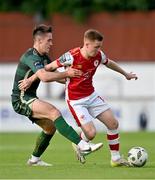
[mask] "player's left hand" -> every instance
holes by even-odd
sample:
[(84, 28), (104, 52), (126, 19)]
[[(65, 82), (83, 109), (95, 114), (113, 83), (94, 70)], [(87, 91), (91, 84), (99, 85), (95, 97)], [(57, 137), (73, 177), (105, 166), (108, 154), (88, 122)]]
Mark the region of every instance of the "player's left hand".
[(19, 83), (18, 86), (21, 91), (25, 91), (30, 87), (32, 82), (28, 79), (27, 78), (22, 80), (21, 80), (17, 83)]
[(129, 80), (133, 79), (137, 80), (138, 78), (136, 74), (132, 72), (128, 73), (126, 73), (125, 76), (127, 80)]

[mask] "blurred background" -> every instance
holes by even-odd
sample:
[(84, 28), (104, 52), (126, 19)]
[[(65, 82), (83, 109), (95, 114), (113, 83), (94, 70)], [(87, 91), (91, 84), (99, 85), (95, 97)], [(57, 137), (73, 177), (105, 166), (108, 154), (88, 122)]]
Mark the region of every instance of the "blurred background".
[[(42, 23), (53, 26), (53, 46), (50, 55), (53, 60), (68, 50), (77, 46), (82, 46), (83, 40), (83, 33), (90, 28), (96, 29), (103, 33), (104, 39), (103, 50), (107, 56), (120, 64), (125, 70), (135, 72), (139, 78), (137, 81), (128, 81), (119, 74), (108, 69), (103, 66), (99, 67), (94, 80), (94, 85), (96, 89), (109, 103), (113, 111), (120, 122), (120, 127), (121, 131), (155, 131), (155, 49), (155, 0), (76, 0), (21, 0), (0, 0), (0, 132), (29, 131), (36, 131), (40, 129), (32, 124), (28, 119), (15, 113), (12, 108), (10, 98), (16, 67), (20, 57), (28, 48), (32, 47), (32, 31), (35, 25)], [(76, 126), (76, 124), (71, 122), (72, 117), (69, 112), (64, 100), (64, 85), (53, 82), (54, 83), (41, 83), (38, 94), (41, 98), (50, 102), (58, 107), (71, 125)], [(99, 132), (105, 128), (96, 120), (94, 122)]]

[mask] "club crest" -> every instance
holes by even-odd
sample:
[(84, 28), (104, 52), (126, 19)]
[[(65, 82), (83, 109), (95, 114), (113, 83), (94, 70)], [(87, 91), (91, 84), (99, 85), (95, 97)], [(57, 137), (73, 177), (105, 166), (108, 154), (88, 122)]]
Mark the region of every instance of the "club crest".
[(94, 66), (97, 67), (99, 64), (99, 60), (95, 60), (94, 62)]

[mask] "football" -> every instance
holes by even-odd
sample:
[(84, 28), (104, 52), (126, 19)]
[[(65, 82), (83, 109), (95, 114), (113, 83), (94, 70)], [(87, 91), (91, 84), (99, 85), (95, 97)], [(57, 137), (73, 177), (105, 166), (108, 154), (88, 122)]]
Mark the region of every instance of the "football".
[(131, 166), (137, 167), (141, 167), (145, 165), (147, 161), (148, 157), (148, 154), (146, 150), (142, 147), (134, 147), (130, 149), (128, 153), (128, 162), (129, 162)]

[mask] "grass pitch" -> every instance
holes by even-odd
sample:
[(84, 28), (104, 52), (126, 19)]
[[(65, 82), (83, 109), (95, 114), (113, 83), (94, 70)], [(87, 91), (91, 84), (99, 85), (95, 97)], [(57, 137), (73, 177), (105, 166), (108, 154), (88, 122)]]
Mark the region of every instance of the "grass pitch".
[(72, 149), (70, 142), (58, 134), (55, 135), (50, 144), (48, 148), (42, 157), (43, 160), (54, 165), (51, 167), (28, 167), (26, 163), (33, 149), (35, 140), (38, 134), (34, 133), (0, 133), (0, 179), (155, 179), (155, 144), (154, 140), (155, 136), (155, 132), (150, 133), (148, 132), (139, 132), (137, 133), (121, 133), (121, 153), (126, 157), (129, 149), (134, 146), (141, 146), (145, 148), (148, 152), (149, 157), (148, 161), (144, 167), (140, 168), (136, 168), (120, 167), (112, 168), (110, 165), (110, 156), (107, 143), (105, 134), (98, 134), (94, 141), (95, 142), (104, 142), (104, 147), (98, 151), (91, 154), (87, 156), (87, 160), (86, 164), (82, 165), (75, 159), (75, 155)]

